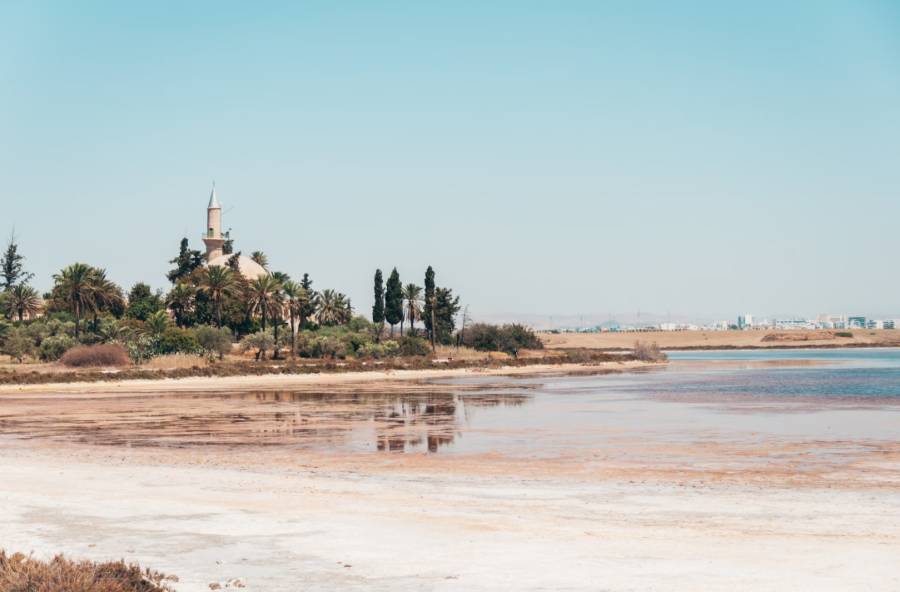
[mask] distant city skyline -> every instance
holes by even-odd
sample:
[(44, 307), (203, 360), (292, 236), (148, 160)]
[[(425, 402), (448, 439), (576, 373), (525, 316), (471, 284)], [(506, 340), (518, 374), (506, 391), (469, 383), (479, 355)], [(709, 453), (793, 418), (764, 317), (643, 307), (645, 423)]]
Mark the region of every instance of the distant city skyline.
[(102, 267), (126, 290), (138, 280), (167, 290), (166, 272), (183, 236), (202, 251), (206, 207), (213, 178), (238, 251), (264, 250), (274, 270), (311, 275), (315, 286), (347, 292), (360, 314), (369, 314), (373, 271), (398, 267), (403, 282), (422, 283), (425, 267), (435, 266), (438, 284), (451, 286), (474, 316), (597, 315), (627, 311), (732, 319), (741, 313), (815, 315), (822, 313), (900, 316), (900, 165), (900, 3), (886, 1), (725, 4), (651, 2), (618, 6), (583, 2), (529, 5), (509, 2), (430, 5), (199, 2), (96, 4), (46, 1), (0, 5), (0, 153), (1, 239), (14, 228), (35, 286), (45, 292), (54, 273), (75, 260)]

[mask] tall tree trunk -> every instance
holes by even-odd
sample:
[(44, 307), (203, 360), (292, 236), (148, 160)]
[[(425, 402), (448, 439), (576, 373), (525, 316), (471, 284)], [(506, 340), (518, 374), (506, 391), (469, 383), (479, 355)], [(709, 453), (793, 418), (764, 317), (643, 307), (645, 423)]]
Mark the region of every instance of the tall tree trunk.
[(80, 335), (80, 306), (77, 300), (74, 305), (75, 317), (75, 338), (78, 342)]
[(403, 337), (404, 322), (404, 318), (402, 317), (401, 316), (400, 327), (400, 337)]
[(437, 325), (436, 327), (435, 307), (433, 302), (431, 309), (431, 329), (430, 334), (433, 353), (437, 352), (436, 351), (436, 333)]
[(261, 304), (261, 327), (262, 331), (266, 331), (266, 325), (267, 311), (265, 302), (263, 301)]
[(215, 298), (216, 310), (216, 316), (217, 324), (218, 328), (222, 328), (221, 311), (221, 298)]
[(292, 309), (290, 313), (291, 337), (291, 356), (292, 360), (296, 358), (296, 343), (295, 320), (295, 314)]
[(274, 333), (274, 344), (272, 358), (274, 360), (279, 358), (278, 333), (279, 327), (278, 323), (278, 319), (274, 315), (274, 311), (272, 321)]

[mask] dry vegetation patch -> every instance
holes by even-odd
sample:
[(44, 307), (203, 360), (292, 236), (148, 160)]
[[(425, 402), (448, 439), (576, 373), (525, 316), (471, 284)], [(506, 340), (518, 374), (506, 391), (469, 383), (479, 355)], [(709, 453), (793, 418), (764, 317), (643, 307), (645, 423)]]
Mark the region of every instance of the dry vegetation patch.
[(85, 345), (77, 346), (67, 351), (60, 360), (63, 365), (71, 367), (91, 367), (128, 366), (132, 363), (125, 348), (117, 344), (100, 344), (98, 345)]
[(146, 369), (157, 370), (187, 369), (198, 368), (205, 368), (209, 366), (209, 361), (205, 358), (201, 356), (189, 354), (169, 354), (150, 359), (141, 366)]
[(5, 592), (172, 592), (169, 582), (177, 581), (177, 578), (146, 569), (142, 570), (137, 564), (127, 564), (123, 561), (100, 563), (70, 560), (59, 554), (50, 561), (43, 561), (18, 553), (7, 555), (5, 551), (0, 550), (0, 591)]

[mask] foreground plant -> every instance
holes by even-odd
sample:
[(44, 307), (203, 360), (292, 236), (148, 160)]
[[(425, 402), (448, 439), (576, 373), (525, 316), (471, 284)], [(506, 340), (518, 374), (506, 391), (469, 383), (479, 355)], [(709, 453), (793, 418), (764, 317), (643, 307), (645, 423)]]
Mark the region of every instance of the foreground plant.
[(6, 592), (174, 592), (167, 583), (177, 581), (177, 578), (147, 569), (142, 570), (137, 564), (127, 564), (123, 561), (100, 563), (85, 561), (74, 561), (59, 555), (48, 561), (43, 561), (18, 553), (7, 555), (5, 551), (0, 550), (0, 590)]

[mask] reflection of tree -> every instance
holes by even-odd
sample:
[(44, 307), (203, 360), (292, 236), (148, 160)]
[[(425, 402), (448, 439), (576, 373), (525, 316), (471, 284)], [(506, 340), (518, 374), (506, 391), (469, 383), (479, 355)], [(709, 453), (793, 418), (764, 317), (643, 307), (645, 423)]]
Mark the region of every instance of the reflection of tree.
[(453, 443), (471, 413), (481, 408), (521, 405), (530, 399), (529, 395), (491, 391), (457, 393), (444, 391), (341, 393), (271, 392), (254, 392), (135, 397), (104, 401), (102, 406), (86, 411), (84, 401), (62, 401), (53, 408), (11, 419), (7, 417), (0, 427), (7, 434), (25, 433), (94, 444), (173, 447), (210, 446), (291, 446), (303, 449), (340, 450), (373, 443), (379, 452), (434, 452)]

